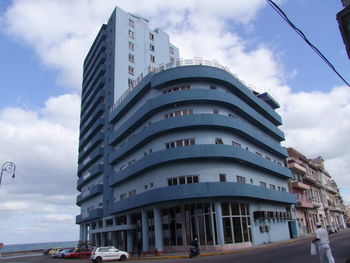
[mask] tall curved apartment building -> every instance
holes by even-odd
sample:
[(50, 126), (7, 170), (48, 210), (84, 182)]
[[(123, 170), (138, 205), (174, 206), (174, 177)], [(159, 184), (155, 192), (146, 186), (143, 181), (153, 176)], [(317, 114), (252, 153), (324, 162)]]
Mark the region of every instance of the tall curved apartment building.
[[(148, 22), (116, 7), (107, 25), (103, 25), (85, 60), (83, 85), (79, 151), (78, 190), (82, 193), (76, 198), (82, 212), (75, 220), (80, 226), (80, 240), (89, 241), (98, 246), (113, 245), (130, 252), (142, 248), (143, 252), (181, 251), (186, 250), (194, 236), (198, 236), (201, 249), (225, 250), (288, 239), (297, 235), (295, 222), (291, 216), (296, 197), (288, 192), (288, 182), (292, 172), (283, 165), (288, 153), (279, 143), (284, 140), (284, 134), (278, 127), (282, 122), (276, 111), (278, 104), (268, 93), (259, 94), (251, 91), (226, 69), (215, 62), (200, 59), (178, 60), (178, 48), (169, 43), (166, 33), (158, 29), (154, 31), (140, 30), (142, 37), (138, 40), (138, 33), (134, 34), (135, 43), (130, 40), (130, 30)], [(134, 56), (134, 62), (130, 62), (130, 42), (134, 44), (134, 48), (147, 54)], [(134, 66), (134, 75), (130, 75), (130, 66)], [(126, 35), (120, 37), (121, 30)]]

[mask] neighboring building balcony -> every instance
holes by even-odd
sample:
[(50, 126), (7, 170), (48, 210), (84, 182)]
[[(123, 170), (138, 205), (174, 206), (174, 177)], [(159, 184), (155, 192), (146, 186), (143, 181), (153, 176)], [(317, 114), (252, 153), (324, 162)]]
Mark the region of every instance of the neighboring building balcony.
[(102, 193), (103, 191), (103, 186), (102, 184), (98, 184), (93, 186), (87, 191), (82, 194), (79, 194), (77, 197), (77, 201), (76, 203), (79, 207), (81, 204), (81, 203), (89, 199), (90, 198)]
[(84, 213), (80, 215), (76, 216), (76, 224), (78, 224), (93, 220), (104, 217), (103, 216), (103, 208), (98, 208), (91, 211)]
[[(321, 208), (322, 204), (320, 202), (313, 200), (312, 199), (313, 207), (316, 208)], [(326, 209), (329, 207), (325, 206), (323, 207)]]
[(77, 186), (77, 190), (81, 191), (82, 186), (86, 184), (98, 176), (103, 173), (103, 165), (99, 164), (89, 169), (89, 171), (88, 171), (78, 179)]
[(331, 186), (327, 185), (325, 185), (325, 189), (331, 193), (334, 194), (338, 193), (338, 190), (335, 188)]
[(87, 157), (78, 165), (78, 176), (79, 176), (86, 170), (103, 155), (103, 149), (102, 147), (98, 147)]
[(306, 197), (306, 196), (298, 194), (297, 197), (297, 201), (295, 206), (298, 208), (314, 208), (314, 206), (313, 202)]
[(310, 186), (306, 184), (299, 182), (295, 181), (297, 182), (290, 182), (290, 186), (293, 188), (303, 190), (309, 190), (310, 188)]
[[(177, 162), (178, 163), (182, 161), (192, 160), (213, 161), (219, 160), (221, 161), (225, 160), (233, 164), (245, 165), (268, 173), (284, 179), (290, 179), (292, 176), (290, 170), (283, 166), (278, 165), (272, 162), (262, 158), (253, 153), (241, 148), (228, 145), (204, 144), (202, 145), (196, 145), (172, 148), (159, 151), (146, 156), (138, 160), (124, 169), (116, 173), (111, 177), (109, 179), (109, 185), (111, 186), (121, 182), (133, 179), (138, 175), (145, 171), (173, 162)], [(118, 158), (116, 158), (116, 152), (111, 153), (109, 157), (109, 163), (113, 165), (118, 162)]]
[(288, 159), (287, 162), (287, 166), (288, 168), (296, 171), (303, 174), (306, 174), (307, 172), (306, 168), (301, 165), (298, 163), (293, 159)]

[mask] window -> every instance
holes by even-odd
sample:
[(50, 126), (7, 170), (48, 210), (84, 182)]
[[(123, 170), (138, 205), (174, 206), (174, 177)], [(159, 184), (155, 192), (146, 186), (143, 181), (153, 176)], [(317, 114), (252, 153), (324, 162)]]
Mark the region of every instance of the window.
[(185, 139), (169, 142), (165, 143), (166, 149), (178, 147), (180, 147), (194, 145), (195, 145), (195, 139), (193, 138), (188, 138), (190, 139)]
[(129, 50), (132, 50), (133, 52), (134, 48), (134, 43), (133, 43), (129, 41)]
[(129, 19), (129, 26), (134, 27), (135, 25), (133, 20), (131, 19)]
[(130, 38), (134, 39), (135, 37), (135, 33), (133, 31), (129, 30), (128, 34)]
[(265, 156), (266, 160), (272, 161), (271, 160), (271, 158), (267, 156)]
[(154, 34), (150, 33), (149, 34), (149, 39), (153, 41), (154, 41)]
[(237, 175), (236, 178), (237, 178), (237, 182), (240, 183), (245, 183), (246, 182), (246, 178), (242, 176)]
[(129, 61), (133, 63), (135, 62), (135, 58), (134, 55), (129, 53)]
[(144, 189), (147, 190), (148, 189), (148, 185), (144, 185)]
[(219, 174), (219, 178), (220, 182), (226, 182), (226, 174)]
[(155, 48), (153, 44), (150, 44), (150, 51), (154, 52), (155, 50)]
[(171, 54), (174, 54), (174, 48), (170, 46), (169, 50)]
[(170, 57), (170, 62), (172, 63), (176, 62), (175, 61), (174, 57)]
[(253, 184), (254, 183), (253, 179), (250, 179), (250, 183)]
[(267, 188), (266, 183), (261, 181), (260, 182), (260, 186), (266, 188)]
[(189, 115), (193, 114), (193, 109), (187, 109), (185, 110), (175, 111), (173, 112), (164, 114), (164, 117), (167, 118), (171, 118), (181, 116)]
[(236, 147), (241, 147), (241, 144), (237, 142), (233, 141), (232, 140), (232, 145)]
[(215, 144), (223, 144), (223, 142), (222, 138), (216, 138), (215, 140)]
[(128, 66), (128, 73), (132, 75), (134, 75), (134, 68), (132, 66)]
[(155, 56), (154, 55), (150, 55), (150, 62), (155, 63)]
[(191, 89), (191, 85), (184, 85), (176, 87), (175, 87), (168, 90), (162, 92), (165, 94), (180, 90), (184, 90)]
[(133, 190), (129, 191), (129, 197), (135, 196), (136, 194), (136, 190)]
[(262, 157), (262, 154), (258, 152), (254, 152), (260, 157)]
[(270, 189), (275, 190), (276, 190), (276, 186), (272, 184), (270, 184)]
[(281, 191), (284, 192), (286, 192), (286, 188), (285, 187), (281, 187)]
[(133, 87), (133, 80), (129, 78), (128, 81), (128, 87)]
[(215, 90), (218, 88), (214, 85), (210, 85), (210, 89)]
[(152, 188), (154, 185), (152, 181), (150, 184), (150, 188)]
[(124, 193), (120, 195), (120, 200), (122, 200), (126, 199), (126, 193)]
[(233, 118), (237, 118), (236, 117), (234, 114), (230, 113), (228, 113), (228, 116)]
[(184, 176), (169, 178), (167, 179), (168, 183), (168, 186), (173, 186), (181, 184), (187, 184), (198, 183), (199, 181), (199, 176), (197, 175), (187, 175), (189, 176)]
[(219, 114), (219, 110), (217, 109), (213, 109), (213, 114)]

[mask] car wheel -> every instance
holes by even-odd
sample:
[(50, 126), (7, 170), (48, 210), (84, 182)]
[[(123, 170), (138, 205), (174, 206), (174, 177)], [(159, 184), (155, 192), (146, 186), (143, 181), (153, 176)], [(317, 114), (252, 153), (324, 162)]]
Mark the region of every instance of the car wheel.
[(121, 255), (120, 257), (120, 261), (125, 261), (127, 259), (126, 255)]
[(100, 263), (104, 262), (103, 261), (101, 257), (97, 257), (95, 260), (95, 262)]

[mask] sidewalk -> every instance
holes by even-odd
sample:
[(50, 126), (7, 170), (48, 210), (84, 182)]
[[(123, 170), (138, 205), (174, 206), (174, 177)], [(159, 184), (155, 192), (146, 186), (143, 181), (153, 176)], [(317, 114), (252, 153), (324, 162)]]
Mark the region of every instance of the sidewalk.
[[(201, 251), (200, 257), (210, 256), (221, 255), (240, 253), (262, 249), (266, 247), (276, 246), (285, 244), (294, 243), (305, 239), (312, 238), (313, 235), (307, 235), (309, 236), (305, 236), (293, 239), (286, 240), (277, 242), (273, 242), (259, 245), (257, 245), (247, 248), (238, 249), (223, 251)], [(187, 258), (189, 257), (189, 252), (182, 252), (180, 253), (162, 253), (161, 255), (157, 256), (152, 254), (140, 256), (141, 257), (130, 257), (130, 259), (137, 260), (149, 260), (166, 259)]]

